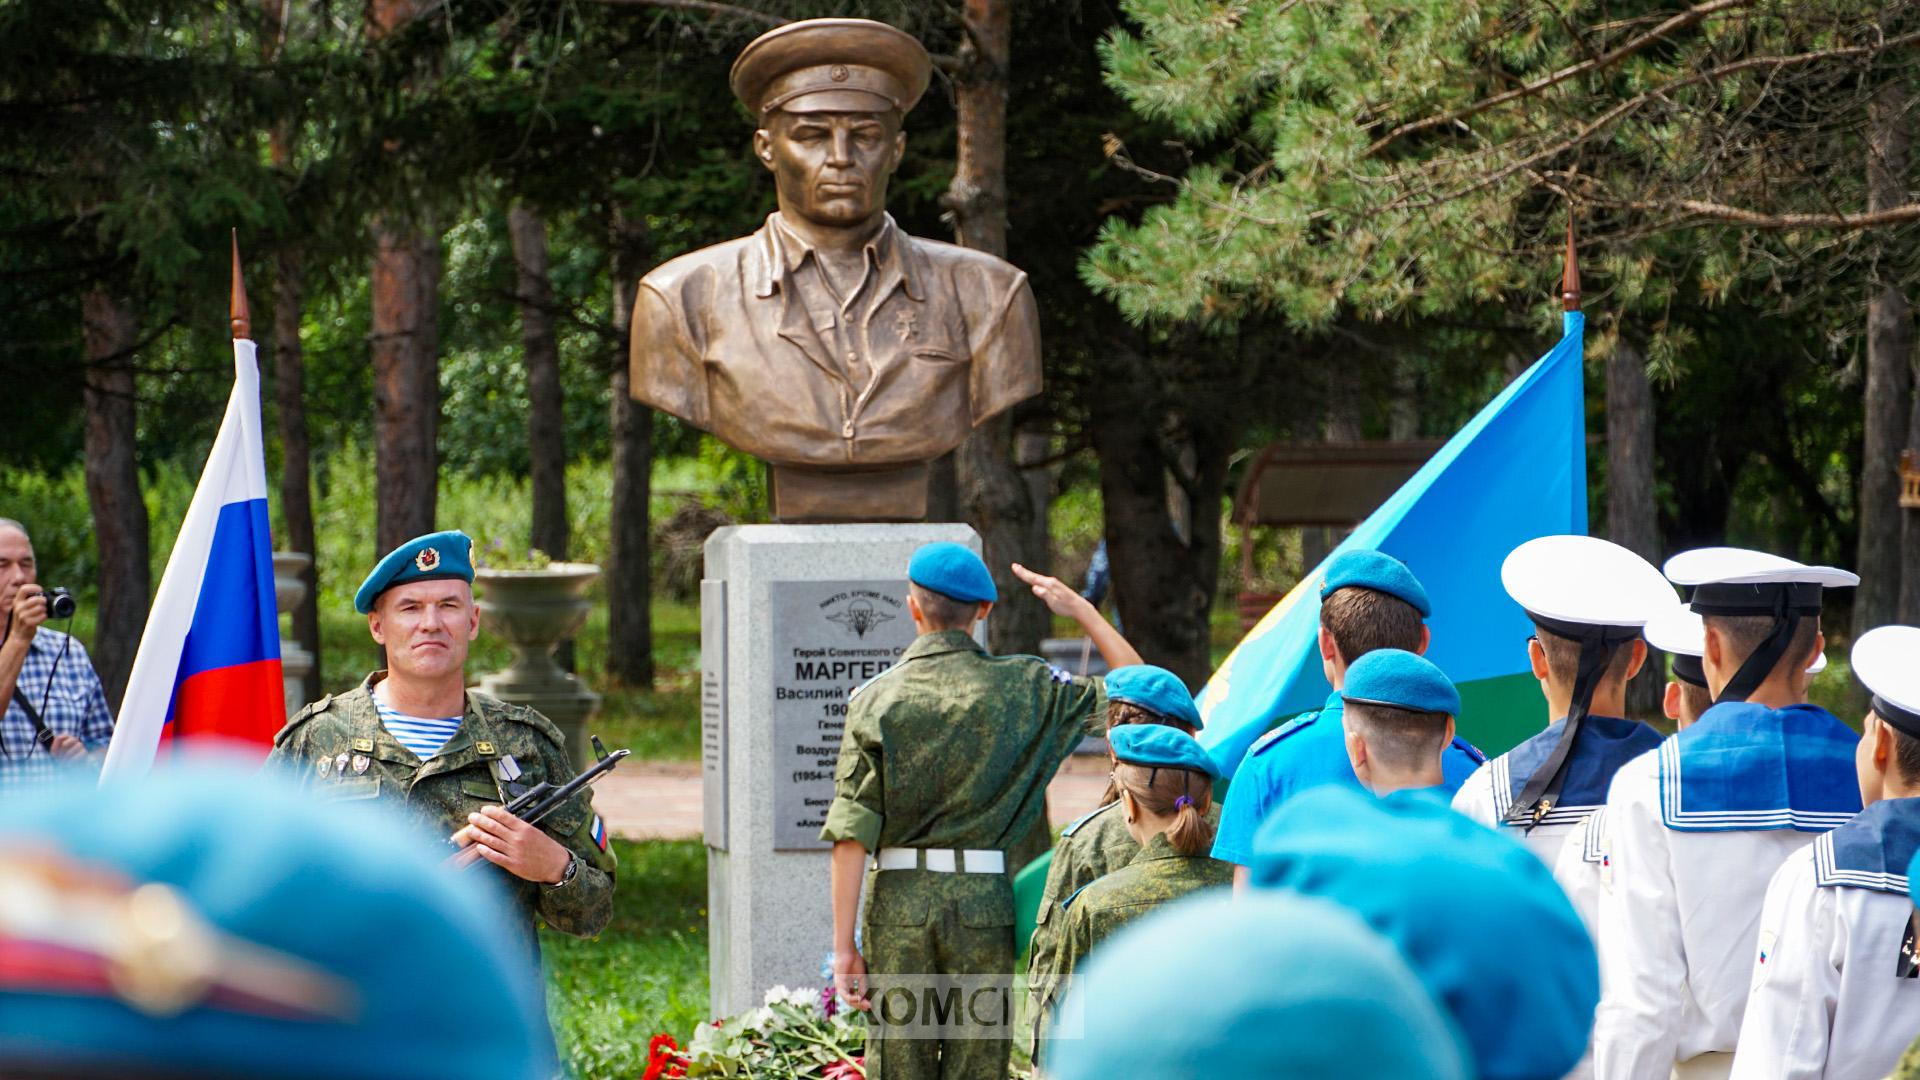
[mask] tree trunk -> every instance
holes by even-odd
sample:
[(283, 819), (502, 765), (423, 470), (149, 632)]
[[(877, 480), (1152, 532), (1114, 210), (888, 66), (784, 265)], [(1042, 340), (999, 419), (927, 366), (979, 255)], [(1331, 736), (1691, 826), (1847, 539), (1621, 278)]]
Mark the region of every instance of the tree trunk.
[[(377, 556), (435, 528), (437, 497), (437, 431), (439, 414), (437, 304), (440, 257), (437, 237), (422, 219), (409, 217), (404, 207), (376, 215), (371, 226), (373, 257), (370, 277), (372, 366), (374, 370), (377, 527)], [(371, 37), (387, 37), (415, 18), (428, 0), (371, 0), (368, 9)]]
[(140, 488), (136, 456), (136, 381), (132, 354), (137, 334), (136, 316), (128, 302), (97, 286), (83, 295), (85, 478), (99, 560), (99, 611), (91, 658), (113, 709), (117, 712), (146, 621), (150, 592), (148, 516)]
[(274, 360), (277, 427), (282, 448), (281, 500), (287, 526), (286, 549), (308, 554), (313, 559), (302, 573), (306, 593), (291, 617), (294, 638), (313, 655), (313, 667), (303, 680), (302, 693), (305, 701), (317, 701), (322, 692), (317, 573), (319, 560), (313, 515), (310, 472), (311, 455), (304, 404), (304, 372), (301, 330), (304, 294), (303, 264), (299, 251), (288, 249), (278, 254), (274, 306)]
[(437, 326), (438, 243), (430, 233), (412, 226), (390, 226), (384, 217), (373, 225), (374, 255), (371, 277), (372, 350), (376, 412), (377, 556), (416, 536), (433, 531), (436, 516), (438, 395)]
[[(1896, 620), (1902, 596), (1902, 513), (1898, 505), (1898, 462), (1908, 429), (1913, 336), (1913, 311), (1891, 278), (1894, 270), (1886, 268), (1887, 281), (1872, 284), (1867, 313), (1867, 364), (1857, 567), (1862, 582), (1854, 591), (1853, 630), (1856, 637), (1867, 630)], [(1880, 87), (1869, 106), (1869, 143), (1866, 163), (1869, 213), (1904, 202), (1910, 136), (1903, 82), (1895, 79)]]
[(569, 526), (566, 507), (565, 476), (566, 456), (562, 391), (557, 343), (553, 327), (546, 227), (543, 218), (525, 206), (516, 204), (509, 212), (509, 228), (518, 277), (517, 291), (527, 380), (528, 409), (528, 438), (532, 495), (530, 544), (556, 560), (565, 560), (568, 554)]
[[(989, 624), (989, 648), (998, 653), (1037, 653), (1051, 623), (1048, 612), (1012, 574), (1009, 566), (1017, 561), (1037, 570), (1046, 570), (1046, 524), (1013, 457), (1013, 417), (1004, 413), (977, 428), (955, 454), (959, 507), (980, 535), (1001, 599)], [(1006, 252), (1005, 138), (1011, 27), (1010, 0), (965, 0), (961, 16), (967, 32), (961, 53), (961, 69), (955, 76), (957, 140), (955, 175), (941, 201), (952, 213), (960, 245), (1004, 257)]]
[(618, 343), (612, 360), (611, 391), (612, 460), (609, 559), (606, 578), (609, 609), (608, 675), (632, 688), (652, 689), (655, 672), (651, 640), (650, 493), (652, 410), (631, 398), (628, 344), (633, 300), (647, 259), (645, 227), (616, 210), (611, 229), (611, 275), (614, 292), (612, 308)]
[[(1607, 512), (1609, 539), (1659, 566), (1661, 558), (1654, 490), (1654, 414), (1651, 390), (1641, 350), (1622, 332), (1608, 358), (1606, 370)], [(1650, 650), (1647, 664), (1628, 687), (1627, 714), (1634, 718), (1659, 717), (1666, 679), (1661, 653)]]
[(1112, 568), (1114, 601), (1128, 639), (1147, 661), (1169, 668), (1192, 687), (1199, 688), (1211, 671), (1210, 613), (1217, 587), (1221, 541), (1220, 502), (1225, 490), (1229, 444), (1218, 430), (1203, 424), (1189, 425), (1190, 467), (1181, 486), (1190, 511), (1185, 522), (1171, 519), (1169, 479), (1175, 466), (1157, 434), (1157, 415), (1124, 406), (1150, 396), (1116, 394), (1116, 408), (1095, 410), (1092, 439), (1100, 464), (1104, 525)]
[[(1904, 568), (1898, 621), (1904, 625), (1920, 625), (1920, 509), (1903, 509), (1901, 513), (1903, 529), (1901, 563)], [(1920, 389), (1915, 389), (1908, 426), (1907, 447), (1920, 454)], [(1920, 387), (1920, 376), (1916, 376), (1916, 385)]]

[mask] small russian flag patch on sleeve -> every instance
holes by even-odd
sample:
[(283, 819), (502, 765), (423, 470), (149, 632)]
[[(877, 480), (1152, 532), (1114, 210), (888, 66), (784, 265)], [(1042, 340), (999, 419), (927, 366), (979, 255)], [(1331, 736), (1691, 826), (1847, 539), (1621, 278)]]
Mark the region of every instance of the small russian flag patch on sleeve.
[(603, 820), (599, 815), (595, 813), (590, 828), (590, 835), (593, 841), (600, 850), (605, 851), (607, 847), (608, 839)]

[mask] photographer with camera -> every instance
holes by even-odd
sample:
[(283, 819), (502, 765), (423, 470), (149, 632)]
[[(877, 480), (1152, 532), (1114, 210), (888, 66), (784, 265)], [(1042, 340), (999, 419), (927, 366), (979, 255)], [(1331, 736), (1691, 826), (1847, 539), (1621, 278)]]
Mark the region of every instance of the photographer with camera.
[(88, 763), (90, 752), (105, 750), (114, 727), (103, 688), (84, 647), (70, 635), (43, 625), (51, 618), (71, 620), (76, 604), (65, 589), (43, 589), (36, 581), (37, 568), (31, 541), (23, 524), (0, 517), (0, 708), (0, 792), (56, 777), (62, 770)]

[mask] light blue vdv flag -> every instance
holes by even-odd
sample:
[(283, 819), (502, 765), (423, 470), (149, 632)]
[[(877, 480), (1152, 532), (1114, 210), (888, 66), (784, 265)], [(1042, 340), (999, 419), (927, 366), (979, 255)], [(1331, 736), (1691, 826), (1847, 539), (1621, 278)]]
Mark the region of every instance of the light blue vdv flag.
[[(1463, 700), (1458, 732), (1492, 757), (1546, 727), (1546, 705), (1530, 672), (1525, 645), (1533, 624), (1503, 590), (1498, 570), (1508, 553), (1527, 540), (1547, 535), (1585, 534), (1588, 530), (1583, 369), (1583, 315), (1567, 312), (1561, 341), (1509, 385), (1327, 557), (1355, 548), (1376, 548), (1403, 560), (1423, 582), (1432, 602), (1430, 658), (1460, 687)], [(1199, 699), (1205, 726), (1199, 737), (1228, 776), (1234, 772), (1251, 743), (1279, 722), (1321, 706), (1330, 692), (1316, 648), (1323, 563), (1291, 590), (1243, 639), (1209, 680)]]

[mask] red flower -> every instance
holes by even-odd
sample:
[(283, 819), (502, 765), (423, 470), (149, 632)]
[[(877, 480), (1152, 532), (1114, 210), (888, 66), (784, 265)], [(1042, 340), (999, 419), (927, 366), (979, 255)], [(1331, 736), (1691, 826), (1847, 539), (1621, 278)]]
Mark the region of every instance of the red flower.
[(661, 1033), (650, 1038), (648, 1046), (648, 1061), (641, 1080), (671, 1080), (685, 1076), (685, 1061), (678, 1054), (679, 1047), (670, 1034)]

